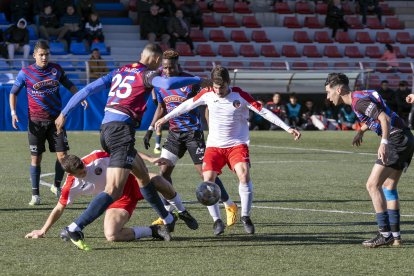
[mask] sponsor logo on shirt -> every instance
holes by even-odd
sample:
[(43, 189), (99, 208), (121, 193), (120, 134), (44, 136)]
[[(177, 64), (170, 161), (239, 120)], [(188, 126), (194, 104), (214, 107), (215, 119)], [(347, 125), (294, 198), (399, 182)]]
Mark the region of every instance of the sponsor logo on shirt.
[(171, 95), (169, 96), (168, 96), (163, 99), (166, 104), (173, 102), (177, 102), (181, 103), (187, 100), (186, 98), (181, 96), (175, 95)]
[(56, 80), (52, 80), (48, 79), (50, 80), (45, 80), (38, 82), (33, 85), (33, 87), (35, 90), (39, 90), (43, 88), (49, 87), (52, 88), (57, 87), (59, 86), (59, 82)]
[(372, 113), (372, 112), (376, 105), (374, 104), (376, 103), (370, 103), (366, 109), (365, 111), (365, 115), (369, 116), (370, 118)]
[(241, 105), (241, 104), (239, 100), (235, 100), (233, 101), (233, 105), (237, 110)]

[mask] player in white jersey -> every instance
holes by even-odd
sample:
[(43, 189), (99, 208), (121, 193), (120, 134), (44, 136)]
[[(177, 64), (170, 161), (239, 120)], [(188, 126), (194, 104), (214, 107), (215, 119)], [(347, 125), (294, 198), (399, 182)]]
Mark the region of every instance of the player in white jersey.
[[(235, 172), (239, 180), (239, 193), (241, 201), (242, 212), (241, 220), (247, 233), (254, 234), (255, 230), (254, 226), (250, 218), (250, 214), (253, 196), (253, 187), (249, 171), (250, 167), (249, 152), (249, 129), (248, 125), (249, 109), (264, 117), (268, 121), (280, 127), (289, 133), (292, 134), (295, 140), (300, 139), (301, 133), (287, 125), (278, 117), (259, 103), (253, 99), (251, 95), (236, 87), (230, 87), (230, 78), (228, 70), (220, 66), (216, 66), (211, 73), (211, 78), (213, 82), (213, 88), (205, 88), (198, 94), (194, 97), (184, 102), (165, 116), (157, 121), (155, 125), (157, 128), (161, 126), (170, 119), (185, 113), (198, 106), (203, 105), (207, 105), (209, 112), (209, 134), (207, 140), (207, 146), (203, 163), (203, 175), (204, 181), (214, 181), (217, 175), (221, 174), (221, 169), (227, 164), (231, 170)], [(215, 210), (216, 215), (213, 219), (217, 222), (220, 218), (220, 213), (218, 204), (208, 207)]]
[[(51, 227), (61, 216), (67, 205), (72, 203), (78, 197), (84, 195), (95, 195), (101, 192), (105, 189), (106, 181), (106, 173), (109, 162), (109, 154), (103, 151), (94, 151), (80, 160), (78, 156), (70, 155), (66, 156), (62, 161), (62, 165), (65, 170), (69, 174), (62, 189), (62, 191), (59, 201), (54, 209), (49, 216), (42, 229), (33, 231), (25, 236), (27, 238), (42, 238)], [(124, 226), (129, 220), (136, 206), (137, 202), (143, 199), (137, 180), (131, 173), (127, 181), (121, 197), (107, 208), (104, 221), (104, 230), (105, 236), (108, 241), (129, 241), (146, 237), (151, 237), (167, 240), (171, 239), (169, 232), (158, 226), (125, 228)], [(183, 206), (180, 198), (168, 181), (158, 175), (150, 174), (151, 179), (154, 183), (156, 190), (171, 199), (168, 201), (180, 212), (184, 212), (188, 213)], [(170, 162), (163, 158), (152, 158), (144, 154), (139, 154), (143, 159), (155, 164), (163, 164)]]

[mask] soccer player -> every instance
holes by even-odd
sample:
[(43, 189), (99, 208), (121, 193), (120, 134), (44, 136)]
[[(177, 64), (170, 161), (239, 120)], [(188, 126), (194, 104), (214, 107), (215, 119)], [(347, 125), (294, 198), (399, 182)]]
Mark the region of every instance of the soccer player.
[(351, 91), (349, 87), (349, 79), (345, 74), (339, 73), (330, 73), (325, 83), (325, 87), (328, 99), (335, 105), (343, 104), (350, 105), (360, 121), (363, 125), (356, 135), (353, 140), (353, 145), (359, 146), (362, 142), (363, 134), (369, 129), (376, 132), (381, 138), (378, 150), (378, 158), (373, 168), (366, 184), (367, 189), (372, 201), (376, 214), (376, 218), (379, 229), (379, 233), (374, 238), (367, 240), (362, 243), (364, 247), (377, 247), (385, 245), (401, 245), (400, 226), (400, 211), (397, 188), (397, 185), (403, 171), (406, 170), (410, 163), (414, 152), (414, 137), (404, 122), (394, 111), (390, 110), (381, 97), (375, 90)]
[(28, 137), (31, 156), (30, 174), (32, 185), (32, 198), (28, 205), (39, 205), (41, 201), (40, 199), (39, 186), (40, 180), (42, 155), (45, 150), (45, 142), (48, 141), (50, 152), (56, 152), (57, 158), (55, 165), (55, 175), (54, 184), (50, 190), (59, 197), (60, 189), (60, 185), (64, 175), (60, 162), (69, 148), (66, 133), (64, 129), (59, 133), (57, 133), (54, 121), (59, 115), (62, 106), (59, 91), (60, 84), (67, 88), (71, 93), (75, 94), (78, 90), (76, 86), (67, 78), (63, 69), (57, 64), (49, 62), (50, 54), (50, 49), (48, 44), (45, 40), (40, 40), (35, 44), (33, 56), (35, 59), (35, 63), (22, 69), (18, 74), (9, 96), (13, 128), (18, 129), (19, 118), (16, 112), (17, 100), (17, 96), (25, 85), (27, 89), (29, 118), (28, 123)]
[[(212, 88), (204, 88), (194, 97), (185, 101), (165, 116), (156, 122), (155, 127), (157, 128), (169, 120), (187, 112), (201, 105), (207, 105), (209, 110), (209, 134), (207, 140), (207, 145), (203, 163), (203, 175), (204, 181), (209, 181), (214, 182), (217, 176), (221, 173), (221, 169), (227, 164), (231, 170), (235, 172), (239, 181), (239, 193), (241, 201), (241, 221), (246, 232), (250, 234), (254, 234), (255, 228), (251, 220), (250, 215), (253, 196), (253, 185), (250, 177), (249, 142), (249, 130), (248, 125), (249, 109), (261, 115), (270, 122), (279, 126), (289, 133), (292, 134), (295, 140), (300, 139), (301, 133), (285, 124), (282, 120), (253, 99), (251, 95), (245, 92), (241, 88), (235, 87), (230, 87), (230, 77), (227, 69), (217, 65), (211, 72), (211, 78), (213, 82)], [(218, 216), (220, 215), (218, 203), (214, 207)], [(218, 221), (221, 217), (215, 217), (214, 220)]]
[[(96, 195), (104, 190), (106, 182), (106, 174), (109, 162), (109, 154), (103, 151), (94, 151), (81, 159), (74, 155), (66, 155), (62, 161), (62, 166), (68, 174), (69, 174), (63, 187), (61, 196), (57, 204), (40, 230), (34, 230), (26, 235), (26, 238), (42, 238), (59, 218), (61, 217), (67, 205), (72, 203), (78, 197), (84, 195)], [(128, 228), (124, 227), (129, 220), (136, 206), (137, 202), (143, 199), (136, 178), (131, 174), (129, 174), (122, 196), (107, 208), (104, 221), (104, 232), (105, 236), (108, 241), (128, 241), (137, 240), (144, 237), (151, 237), (163, 239), (169, 241), (171, 238), (169, 233), (159, 226), (141, 227), (137, 227)], [(163, 192), (168, 197), (176, 197), (174, 190), (169, 188), (170, 184), (160, 176), (152, 174), (150, 176), (158, 191)], [(147, 160), (154, 164), (160, 164), (166, 161), (161, 158), (147, 158)], [(181, 201), (172, 201), (175, 205), (186, 213)], [(88, 250), (91, 248), (87, 247), (83, 250)]]
[[(172, 183), (171, 175), (178, 160), (182, 158), (187, 150), (190, 155), (197, 171), (202, 178), (202, 164), (206, 146), (203, 132), (201, 124), (200, 114), (198, 109), (194, 109), (189, 112), (169, 120), (169, 133), (162, 149), (161, 156), (171, 161), (172, 165), (160, 165), (160, 174), (166, 179)], [(197, 84), (182, 88), (169, 90), (160, 88), (153, 88), (156, 92), (158, 105), (149, 129), (144, 137), (144, 146), (148, 149), (154, 123), (165, 114), (170, 112), (186, 100), (193, 97), (200, 91), (201, 87)], [(168, 50), (163, 53), (162, 66), (164, 76), (169, 77), (187, 77), (191, 75), (180, 70), (179, 61), (179, 53), (173, 50)], [(230, 226), (236, 224), (237, 214), (237, 205), (230, 200), (228, 194), (218, 176), (215, 181), (219, 186), (222, 194), (221, 199), (225, 205), (227, 217), (227, 225)], [(224, 225), (220, 218), (214, 225), (214, 233), (219, 234), (224, 231)], [(210, 215), (214, 218), (219, 216), (214, 207), (209, 207)], [(153, 222), (158, 225), (163, 222), (159, 219)], [(157, 127), (157, 131), (161, 129)]]
[(160, 72), (154, 71), (159, 67), (163, 52), (158, 44), (148, 44), (143, 49), (139, 62), (123, 66), (98, 79), (85, 87), (71, 99), (55, 121), (58, 132), (64, 125), (68, 114), (83, 100), (89, 95), (96, 93), (109, 91), (100, 133), (102, 148), (111, 155), (107, 173), (107, 178), (105, 190), (94, 198), (87, 208), (74, 223), (70, 224), (67, 228), (71, 240), (81, 248), (84, 247), (84, 242), (82, 229), (91, 223), (103, 213), (111, 203), (120, 198), (130, 171), (137, 177), (141, 192), (144, 197), (163, 220), (169, 230), (172, 230), (174, 218), (165, 208), (149, 177), (147, 169), (142, 159), (136, 154), (135, 143), (135, 128), (139, 125), (146, 107), (146, 102), (154, 86), (160, 86), (170, 89), (184, 86), (200, 81), (199, 77), (189, 78), (159, 78)]

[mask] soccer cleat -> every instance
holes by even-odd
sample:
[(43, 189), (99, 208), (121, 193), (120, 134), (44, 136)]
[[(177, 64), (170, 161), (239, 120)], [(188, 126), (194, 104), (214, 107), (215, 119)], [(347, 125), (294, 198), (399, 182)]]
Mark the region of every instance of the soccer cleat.
[(53, 185), (50, 187), (50, 191), (54, 194), (55, 194), (58, 199), (60, 198), (61, 192), (61, 188), (59, 187), (57, 187)]
[(84, 241), (84, 235), (82, 231), (75, 231), (73, 232), (69, 231), (68, 227), (65, 227), (67, 234), (71, 241), (78, 249), (86, 251), (90, 251), (91, 249)]
[(237, 216), (238, 208), (236, 204), (235, 203), (225, 208), (226, 212), (227, 220), (227, 226), (231, 226), (235, 224), (237, 220)]
[(364, 247), (375, 248), (380, 246), (389, 245), (393, 244), (394, 240), (394, 238), (391, 234), (389, 237), (385, 237), (380, 233), (378, 233), (375, 237), (369, 240), (364, 241), (362, 244)]
[(241, 222), (242, 222), (246, 233), (250, 234), (254, 234), (255, 232), (255, 228), (249, 216), (245, 216), (241, 217)]
[(39, 195), (32, 195), (31, 201), (28, 204), (32, 206), (36, 205), (40, 205), (41, 200)]
[(197, 220), (193, 217), (191, 215), (186, 209), (184, 212), (178, 213), (178, 217), (185, 222), (185, 223), (190, 229), (194, 230), (198, 229), (198, 224)]
[(394, 237), (394, 242), (393, 240), (392, 246), (397, 246), (395, 247), (402, 246), (402, 243), (401, 236), (397, 236), (399, 237)]
[(163, 227), (159, 225), (151, 225), (150, 227), (152, 232), (152, 236), (153, 238), (162, 240), (169, 241), (171, 240), (171, 236), (169, 232)]
[(153, 151), (154, 153), (155, 154), (160, 154), (161, 152), (161, 148), (160, 147), (156, 147), (156, 149), (155, 147)]
[(222, 220), (221, 219), (217, 219), (214, 223), (213, 227), (213, 231), (214, 235), (218, 236), (219, 235), (223, 233), (224, 233), (225, 227), (225, 226)]

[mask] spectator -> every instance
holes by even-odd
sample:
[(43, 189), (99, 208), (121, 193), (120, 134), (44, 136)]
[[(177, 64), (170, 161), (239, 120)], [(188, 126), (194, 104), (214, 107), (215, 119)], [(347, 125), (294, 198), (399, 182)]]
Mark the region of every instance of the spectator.
[[(265, 119), (261, 116), (254, 112), (250, 110), (249, 111), (249, 130), (269, 130), (270, 124), (270, 122)], [(263, 101), (258, 100), (257, 102), (261, 104), (262, 106), (264, 105)]]
[(33, 23), (33, 6), (32, 1), (28, 0), (12, 0), (11, 3), (11, 18), (13, 23), (17, 23), (21, 18), (25, 18), (26, 22)]
[(137, 0), (137, 9), (138, 19), (140, 27), (140, 36), (141, 40), (147, 39), (146, 35), (144, 33), (144, 22), (146, 18), (150, 15), (151, 1), (149, 0)]
[(98, 16), (96, 13), (91, 13), (89, 17), (89, 21), (86, 23), (85, 27), (86, 39), (88, 40), (89, 46), (91, 46), (93, 42), (104, 42), (103, 28)]
[(86, 23), (90, 19), (90, 15), (93, 13), (95, 13), (95, 5), (93, 1), (91, 0), (78, 0), (77, 3), (77, 11), (81, 17), (82, 23)]
[(143, 29), (143, 33), (144, 37), (146, 37), (150, 43), (154, 43), (156, 39), (160, 39), (162, 44), (167, 45), (169, 45), (169, 40), (170, 36), (167, 34), (166, 30), (165, 25), (161, 17), (158, 13), (159, 11), (159, 7), (155, 5), (152, 5), (150, 9), (150, 14), (144, 21), (145, 23), (140, 27)]
[(309, 100), (307, 100), (301, 112), (302, 114), (302, 122), (303, 120), (302, 128), (305, 130), (325, 130), (324, 118), (320, 113), (315, 107), (313, 101)]
[(384, 52), (384, 53), (380, 59), (382, 61), (386, 61), (387, 65), (387, 66), (386, 70), (390, 72), (396, 72), (399, 65), (397, 58), (397, 56), (392, 45), (388, 44), (385, 44), (386, 49)]
[(56, 36), (58, 41), (65, 42), (64, 38), (66, 34), (68, 31), (67, 27), (63, 26), (60, 26), (59, 21), (57, 17), (53, 12), (52, 7), (51, 5), (47, 5), (44, 7), (44, 11), (40, 14), (39, 19), (39, 33), (40, 37), (46, 40), (50, 41), (50, 36)]
[(168, 24), (167, 28), (170, 35), (170, 44), (171, 48), (175, 49), (176, 45), (176, 41), (179, 39), (185, 41), (190, 47), (193, 52), (194, 48), (193, 42), (190, 36), (191, 27), (189, 21), (183, 18), (183, 13), (181, 9), (178, 9), (175, 14), (175, 16), (171, 18)]
[(356, 114), (353, 112), (351, 106), (347, 105), (343, 105), (339, 110), (338, 115), (338, 122), (342, 130), (350, 130), (354, 129), (354, 130), (358, 129), (358, 126)]
[(92, 51), (90, 59), (88, 61), (90, 75), (89, 75), (91, 80), (95, 80), (101, 77), (109, 72), (107, 65), (105, 61), (101, 56), (99, 50), (95, 48)]
[(401, 118), (406, 121), (411, 110), (412, 104), (407, 103), (405, 99), (411, 92), (408, 87), (408, 82), (404, 80), (399, 82), (399, 86), (397, 90), (395, 92), (396, 96), (397, 108), (397, 112), (400, 117)]
[(34, 22), (38, 27), (39, 25), (40, 15), (44, 12), (44, 8), (47, 6), (51, 6), (53, 10), (54, 0), (35, 0), (37, 1), (33, 1), (33, 8)]
[[(287, 116), (286, 106), (282, 103), (281, 98), (281, 94), (279, 93), (274, 93), (273, 98), (272, 96), (272, 101), (268, 102), (265, 107), (280, 118), (280, 119), (286, 123), (288, 123)], [(274, 124), (270, 124), (270, 130), (282, 130), (282, 129)]]
[(379, 5), (379, 1), (377, 0), (359, 0), (360, 12), (362, 16), (362, 22), (365, 27), (366, 25), (367, 19), (367, 13), (369, 12), (373, 12), (376, 14), (377, 14), (378, 19), (381, 23), (382, 10)]
[(287, 111), (289, 123), (291, 125), (294, 127), (296, 127), (300, 125), (301, 117), (301, 104), (298, 103), (298, 101), (297, 97), (295, 93), (291, 93), (289, 97), (289, 102), (287, 105)]
[(325, 121), (324, 122), (326, 126), (325, 129), (330, 130), (338, 130), (339, 128), (339, 126), (337, 120), (336, 121), (337, 116), (335, 107), (332, 102), (327, 99), (325, 99), (323, 108), (321, 113), (324, 118)]
[(168, 23), (169, 19), (175, 16), (177, 9), (176, 5), (174, 4), (172, 0), (160, 0), (158, 4), (157, 4), (160, 8), (159, 13), (166, 23)]
[(341, 28), (342, 29), (346, 32), (347, 32), (348, 28), (348, 23), (345, 21), (344, 16), (344, 11), (341, 4), (340, 0), (331, 0), (328, 5), (327, 14), (325, 21), (325, 25), (330, 28), (332, 29), (332, 38), (335, 38), (337, 30)]
[(71, 38), (74, 37), (76, 38), (78, 42), (82, 41), (84, 37), (84, 32), (82, 28), (82, 25), (81, 18), (76, 12), (75, 14), (75, 10), (74, 6), (70, 5), (68, 5), (66, 10), (66, 14), (60, 19), (62, 25), (68, 29), (68, 31), (66, 36), (67, 42), (68, 40), (68, 45), (70, 45)]
[(59, 19), (65, 15), (67, 10), (67, 7), (70, 6), (75, 6), (73, 0), (56, 0), (54, 3), (54, 9), (55, 13), (58, 18)]
[(396, 95), (395, 91), (390, 88), (389, 87), (389, 82), (386, 80), (382, 80), (381, 82), (381, 86), (377, 91), (386, 103), (388, 107), (392, 110), (398, 110), (396, 100)]
[(4, 40), (6, 41), (8, 53), (8, 56), (11, 61), (15, 58), (14, 57), (15, 50), (23, 49), (23, 57), (26, 61), (29, 57), (30, 50), (29, 39), (29, 32), (27, 28), (27, 21), (22, 17), (16, 24), (9, 27), (5, 32), (5, 36)]
[(203, 30), (203, 22), (202, 13), (200, 8), (197, 3), (196, 4), (194, 0), (184, 0), (184, 3), (179, 8), (183, 11), (184, 17), (188, 19), (192, 25), (199, 26), (199, 30)]

